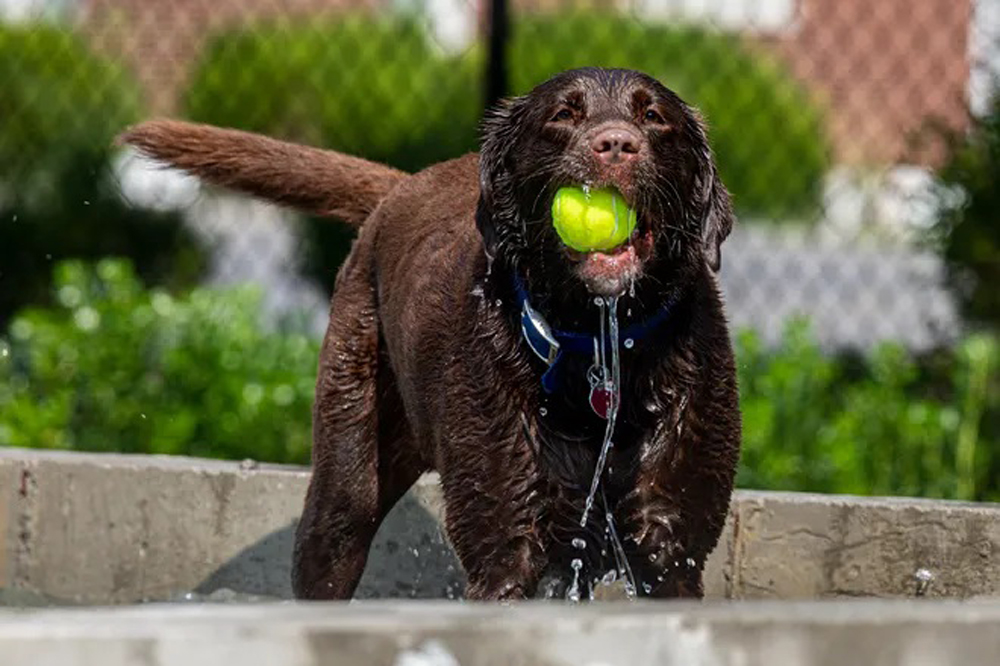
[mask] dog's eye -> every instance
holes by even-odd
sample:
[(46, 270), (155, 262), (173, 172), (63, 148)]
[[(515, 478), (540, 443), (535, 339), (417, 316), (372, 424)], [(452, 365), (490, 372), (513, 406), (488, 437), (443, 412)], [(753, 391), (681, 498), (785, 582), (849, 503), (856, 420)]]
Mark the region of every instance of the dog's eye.
[(667, 123), (664, 119), (659, 113), (652, 109), (648, 109), (644, 115), (644, 120), (649, 123), (660, 124), (662, 125)]
[(574, 117), (573, 111), (567, 107), (563, 107), (558, 110), (556, 114), (552, 117), (550, 122), (562, 122), (572, 120)]

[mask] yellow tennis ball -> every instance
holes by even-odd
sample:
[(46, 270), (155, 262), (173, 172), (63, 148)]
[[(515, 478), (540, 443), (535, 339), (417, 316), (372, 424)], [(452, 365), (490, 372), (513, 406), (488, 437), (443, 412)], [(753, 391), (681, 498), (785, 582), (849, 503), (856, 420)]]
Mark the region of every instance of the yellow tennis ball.
[(624, 243), (631, 235), (637, 224), (636, 212), (628, 206), (620, 193), (611, 188), (595, 189), (585, 192), (581, 187), (563, 187), (557, 191), (552, 204), (552, 222), (559, 236), (566, 245), (578, 251), (585, 252), (611, 250)]

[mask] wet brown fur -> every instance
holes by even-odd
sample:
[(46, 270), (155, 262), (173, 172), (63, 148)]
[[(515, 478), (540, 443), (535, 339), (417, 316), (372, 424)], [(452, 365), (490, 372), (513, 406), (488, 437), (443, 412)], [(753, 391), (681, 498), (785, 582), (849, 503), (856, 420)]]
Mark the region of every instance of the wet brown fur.
[(190, 172), (215, 185), (229, 188), (318, 215), (334, 217), (359, 227), (391, 189), (408, 175), (403, 172), (356, 157), (277, 140), (257, 134), (205, 125), (171, 120), (156, 120), (143, 123), (124, 132), (118, 141), (134, 146), (149, 156)]
[[(611, 568), (603, 514), (612, 512), (643, 596), (701, 597), (704, 560), (718, 541), (729, 504), (740, 441), (735, 367), (715, 271), (719, 247), (732, 225), (728, 196), (718, 179), (697, 117), (677, 100), (675, 144), (650, 134), (654, 151), (680, 157), (647, 177), (673, 177), (683, 218), (657, 231), (661, 258), (639, 284), (635, 298), (622, 297), (622, 326), (647, 315), (668, 299), (676, 301), (667, 324), (622, 354), (622, 408), (604, 486), (606, 498), (584, 529), (577, 526), (605, 425), (586, 408), (583, 374), (590, 359), (573, 359), (566, 368), (576, 387), (556, 396), (543, 395), (539, 379), (544, 368), (522, 341), (511, 276), (522, 270), (536, 304), (560, 326), (586, 328), (596, 322), (595, 306), (549, 255), (535, 255), (524, 248), (533, 229), (516, 215), (531, 176), (532, 151), (541, 150), (534, 116), (568, 85), (641, 85), (658, 87), (636, 74), (589, 70), (564, 74), (532, 94), (506, 105), (486, 122), (483, 156), (467, 155), (409, 176), (362, 160), (243, 133), (172, 122), (144, 123), (123, 138), (150, 154), (214, 182), (316, 212), (326, 212), (357, 222), (371, 210), (338, 277), (319, 364), (314, 410), (313, 475), (296, 538), (293, 579), (296, 596), (314, 599), (349, 599), (363, 571), (370, 543), (383, 517), (423, 471), (439, 471), (445, 496), (448, 535), (468, 575), (468, 599), (518, 599), (536, 595), (544, 578), (565, 586), (571, 558), (582, 557), (587, 582)], [(576, 536), (587, 540), (585, 552), (570, 547)], [(570, 150), (555, 142), (552, 152)]]

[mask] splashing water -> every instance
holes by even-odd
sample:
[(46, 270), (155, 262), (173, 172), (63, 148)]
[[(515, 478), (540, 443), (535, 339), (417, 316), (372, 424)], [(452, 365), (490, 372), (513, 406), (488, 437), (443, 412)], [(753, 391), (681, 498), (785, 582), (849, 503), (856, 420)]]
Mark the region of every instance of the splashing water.
[[(595, 298), (595, 304), (600, 308), (600, 331), (599, 342), (595, 341), (595, 363), (599, 369), (599, 380), (611, 397), (608, 408), (605, 434), (580, 523), (580, 527), (585, 527), (594, 505), (611, 447), (620, 401), (619, 389), (621, 385), (619, 347), (618, 297)], [(633, 600), (637, 595), (636, 582), (625, 552), (616, 530), (613, 515), (602, 492), (602, 500), (606, 509), (606, 534), (611, 545), (615, 561), (615, 575), (624, 580), (626, 596)], [(570, 590), (570, 599), (574, 591), (579, 599), (578, 579), (579, 569), (574, 566), (574, 583)], [(610, 348), (610, 360), (606, 357)], [(579, 547), (575, 538), (573, 545)]]
[(627, 558), (622, 544), (617, 533), (612, 513), (609, 510), (606, 514), (607, 528), (609, 539), (611, 541), (617, 569), (620, 576), (624, 579), (626, 596), (630, 599), (634, 599), (637, 595), (637, 591), (635, 579)]
[[(604, 388), (610, 393), (611, 398), (607, 414), (607, 423), (603, 442), (580, 523), (581, 528), (586, 526), (587, 520), (593, 507), (594, 501), (612, 443), (612, 439), (619, 405), (620, 368), (618, 347), (619, 330), (617, 314), (618, 296), (601, 300), (601, 309), (600, 343), (598, 353), (598, 363), (604, 370)], [(607, 372), (608, 367), (605, 350), (609, 346), (611, 352), (610, 367), (610, 379)], [(605, 301), (608, 307), (605, 311)], [(607, 327), (604, 326), (607, 318)]]
[(581, 595), (579, 584), (579, 577), (583, 564), (582, 560), (578, 558), (574, 558), (571, 562), (571, 567), (574, 572), (574, 576), (572, 584), (567, 593), (567, 599), (572, 602), (576, 603), (580, 601)]

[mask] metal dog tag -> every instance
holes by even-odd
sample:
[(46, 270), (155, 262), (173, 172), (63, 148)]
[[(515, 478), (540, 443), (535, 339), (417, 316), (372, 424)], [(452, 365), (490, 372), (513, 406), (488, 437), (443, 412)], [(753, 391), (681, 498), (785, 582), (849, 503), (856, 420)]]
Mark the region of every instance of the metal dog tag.
[(608, 378), (608, 369), (596, 363), (588, 371), (588, 381), (590, 385), (589, 402), (594, 413), (606, 421), (612, 405), (612, 401), (616, 399), (616, 389)]

